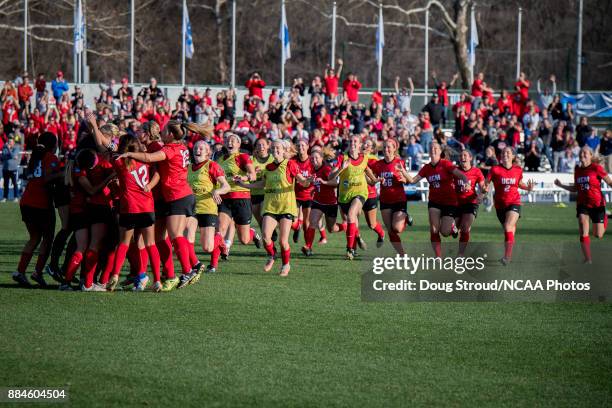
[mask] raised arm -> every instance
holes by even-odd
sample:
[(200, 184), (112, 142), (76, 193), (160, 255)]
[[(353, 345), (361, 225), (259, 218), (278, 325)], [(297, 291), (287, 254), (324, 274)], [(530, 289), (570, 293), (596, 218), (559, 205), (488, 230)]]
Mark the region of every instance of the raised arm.
[(522, 179), (519, 183), (518, 186), (518, 187), (524, 190), (529, 191), (533, 191), (533, 190), (535, 186), (535, 182), (533, 179), (529, 179), (526, 184)]
[(577, 192), (577, 188), (575, 184), (571, 183), (567, 184), (562, 183), (559, 179), (555, 179), (554, 184), (559, 187), (567, 191), (572, 192)]
[(411, 77), (408, 77), (409, 89), (409, 94), (410, 98), (412, 98), (414, 91), (414, 84)]
[(153, 153), (141, 152), (127, 152), (120, 156), (120, 158), (131, 158), (144, 163), (149, 163), (160, 162), (167, 159), (167, 157), (163, 150), (158, 151)]
[(93, 135), (96, 146), (98, 150), (102, 152), (109, 150), (113, 147), (111, 138), (105, 135), (99, 130), (96, 117), (94, 113), (91, 112), (86, 115), (86, 119), (90, 129)]

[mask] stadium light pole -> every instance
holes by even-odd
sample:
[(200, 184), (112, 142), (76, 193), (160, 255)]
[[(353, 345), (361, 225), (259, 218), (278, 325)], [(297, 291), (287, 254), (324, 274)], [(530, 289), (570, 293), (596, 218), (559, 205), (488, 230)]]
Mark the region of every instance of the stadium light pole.
[(424, 69), (424, 91), (425, 95), (424, 96), (425, 104), (427, 104), (428, 98), (428, 72), (429, 42), (429, 7), (427, 7), (425, 17), (425, 46)]
[(185, 40), (186, 32), (186, 22), (185, 20), (186, 0), (183, 0), (182, 21), (182, 46), (181, 69), (181, 86), (184, 87), (185, 85), (185, 66), (186, 46), (186, 38)]
[(231, 43), (232, 43), (231, 56), (231, 89), (235, 88), (236, 60), (236, 0), (232, 0), (232, 19), (231, 34), (232, 38)]
[(583, 13), (583, 0), (579, 0), (578, 20), (577, 35), (577, 50), (576, 83), (576, 92), (581, 92), (581, 86), (582, 64), (582, 35)]
[(135, 26), (134, 28), (135, 20), (135, 0), (131, 0), (130, 5), (130, 63), (130, 84), (134, 84), (134, 53), (135, 31)]
[(76, 84), (78, 81), (78, 77), (77, 79), (78, 71), (78, 54), (76, 48), (76, 37), (75, 33), (77, 26), (77, 7), (78, 0), (74, 0), (74, 6), (73, 21), (74, 25), (73, 34), (73, 43), (74, 41), (73, 48), (73, 80)]
[(89, 77), (87, 61), (87, 18), (86, 9), (87, 1), (83, 0), (82, 6), (83, 24), (83, 49), (81, 59), (81, 72), (80, 83), (89, 82)]
[(24, 39), (23, 50), (24, 54), (23, 61), (23, 70), (24, 74), (27, 70), (28, 64), (27, 52), (28, 44), (28, 0), (24, 0)]
[(516, 78), (518, 78), (520, 74), (521, 68), (521, 42), (522, 20), (522, 9), (520, 6), (518, 9), (518, 18), (517, 41), (517, 46), (516, 69)]
[(335, 1), (333, 2), (332, 17), (332, 34), (331, 55), (331, 65), (332, 69), (335, 69), (335, 57), (336, 35), (336, 16), (337, 6)]

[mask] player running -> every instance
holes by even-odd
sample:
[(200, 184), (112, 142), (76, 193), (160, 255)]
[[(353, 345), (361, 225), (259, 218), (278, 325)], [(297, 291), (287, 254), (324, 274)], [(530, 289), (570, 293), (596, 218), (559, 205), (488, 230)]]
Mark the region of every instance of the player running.
[[(378, 195), (375, 183), (373, 184), (368, 184), (368, 195), (362, 209), (368, 226), (371, 229), (377, 234), (377, 247), (381, 247), (384, 242), (385, 234), (382, 227), (376, 218), (378, 203)], [(374, 147), (374, 142), (368, 138), (363, 143), (362, 151), (368, 161), (368, 165), (372, 165), (380, 159), (373, 153)], [(364, 242), (359, 235), (357, 241), (358, 245), (363, 249), (367, 248)]]
[(57, 145), (57, 138), (53, 133), (45, 132), (38, 138), (38, 144), (34, 149), (24, 175), (28, 181), (20, 202), (20, 208), (22, 219), (28, 231), (29, 237), (22, 251), (17, 270), (11, 277), (22, 287), (32, 287), (26, 275), (26, 271), (35, 250), (40, 244), (39, 253), (32, 279), (42, 287), (47, 287), (43, 277), (43, 269), (48, 258), (54, 236), (55, 222), (55, 216), (49, 191), (49, 184), (60, 177), (62, 173), (57, 172), (59, 163), (54, 153)]
[[(224, 238), (220, 233), (216, 233), (216, 228), (218, 224), (218, 205), (222, 202), (221, 195), (225, 194), (231, 190), (222, 168), (215, 162), (211, 160), (211, 148), (205, 141), (201, 140), (194, 145), (193, 152), (195, 162), (192, 166), (190, 183), (194, 192), (196, 202), (195, 215), (199, 226), (202, 249), (207, 253), (211, 253), (211, 261), (206, 269), (206, 273), (215, 273), (218, 265), (221, 249), (224, 244)], [(192, 278), (191, 283), (195, 283), (200, 279), (199, 272), (195, 272), (199, 275)]]
[(271, 238), (274, 230), (279, 226), (279, 239), (282, 262), (280, 276), (287, 276), (290, 270), (290, 257), (289, 234), (291, 230), (291, 226), (298, 213), (295, 195), (295, 180), (307, 187), (313, 179), (303, 177), (297, 164), (291, 158), (291, 146), (288, 141), (278, 140), (272, 143), (272, 154), (274, 158), (274, 162), (266, 166), (262, 180), (251, 184), (246, 184), (240, 176), (235, 176), (235, 183), (244, 188), (264, 188), (265, 194), (262, 210), (263, 214), (263, 235), (264, 245), (269, 257), (264, 267), (265, 272), (271, 271), (276, 257), (274, 243)]
[(456, 236), (457, 232), (455, 224), (455, 218), (457, 214), (457, 197), (454, 183), (455, 179), (461, 179), (466, 185), (468, 181), (467, 177), (449, 160), (442, 158), (442, 148), (439, 143), (433, 142), (430, 149), (430, 155), (431, 161), (423, 166), (415, 177), (408, 177), (408, 183), (413, 184), (417, 183), (423, 178), (427, 180), (429, 184), (429, 195), (428, 210), (430, 229), (430, 241), (436, 257), (441, 257), (441, 239), (440, 235), (447, 237), (451, 235)]
[(479, 168), (473, 167), (473, 156), (469, 150), (463, 150), (460, 155), (460, 164), (458, 168), (464, 174), (468, 180), (467, 184), (461, 179), (455, 179), (455, 188), (457, 195), (458, 205), (456, 222), (459, 226), (459, 245), (458, 256), (464, 256), (470, 237), (471, 226), (477, 216), (479, 204), (479, 197), (476, 191), (476, 185), (481, 193), (484, 189), (484, 176), (482, 172)]
[[(372, 172), (376, 177), (375, 181), (380, 182), (380, 208), (384, 224), (389, 234), (391, 244), (399, 255), (404, 255), (404, 251), (399, 234), (404, 231), (407, 221), (407, 199), (404, 189), (404, 185), (408, 180), (403, 160), (396, 154), (399, 146), (395, 139), (387, 139), (383, 145), (384, 158), (369, 165)], [(382, 239), (376, 243), (379, 248), (382, 244)]]
[(511, 261), (517, 222), (521, 214), (521, 200), (518, 188), (528, 191), (532, 191), (535, 185), (534, 181), (530, 180), (526, 183), (523, 182), (523, 169), (514, 163), (516, 155), (512, 147), (507, 147), (503, 149), (500, 164), (492, 167), (487, 176), (483, 196), (487, 193), (492, 181), (494, 188), (494, 201), (498, 220), (499, 220), (503, 227), (505, 235), (505, 247), (504, 256), (499, 260), (503, 265), (507, 265)]
[[(301, 227), (305, 231), (309, 228), (310, 224), (309, 218), (311, 210), (314, 187), (313, 185), (304, 186), (299, 183), (295, 184), (295, 193), (297, 202), (298, 216), (292, 224), (293, 236), (293, 242), (297, 243), (299, 239), (299, 234)], [(297, 155), (292, 160), (296, 163), (301, 173), (304, 178), (310, 178), (314, 173), (313, 166), (308, 153), (309, 146), (308, 141), (304, 139), (300, 139), (296, 144)]]
[(602, 239), (607, 228), (608, 217), (606, 213), (606, 205), (605, 198), (601, 190), (601, 183), (602, 179), (607, 185), (612, 186), (612, 179), (600, 164), (594, 162), (593, 157), (593, 153), (590, 147), (585, 146), (580, 149), (580, 164), (575, 168), (573, 184), (563, 184), (558, 179), (554, 180), (556, 185), (568, 191), (577, 193), (576, 207), (579, 229), (581, 246), (584, 257), (584, 262), (588, 264), (592, 263), (590, 240), (589, 231), (590, 233), (589, 217), (593, 225), (593, 234), (597, 239)]
[[(260, 181), (262, 179), (264, 170), (267, 165), (273, 162), (273, 157), (270, 153), (270, 141), (266, 138), (260, 138), (256, 140), (252, 157), (252, 161), (256, 175), (256, 181)], [(261, 208), (264, 198), (264, 189), (250, 189), (252, 212), (261, 230), (262, 226), (262, 219)]]

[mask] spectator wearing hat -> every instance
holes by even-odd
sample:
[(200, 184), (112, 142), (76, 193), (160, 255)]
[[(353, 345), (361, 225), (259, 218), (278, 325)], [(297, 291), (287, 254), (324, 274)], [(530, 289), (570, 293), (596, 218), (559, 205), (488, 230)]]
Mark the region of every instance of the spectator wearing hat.
[(52, 82), (51, 86), (53, 95), (56, 101), (60, 101), (63, 94), (69, 90), (69, 84), (65, 81), (64, 76), (62, 71), (58, 71), (56, 77)]
[(19, 163), (21, 158), (21, 145), (16, 143), (14, 137), (10, 136), (7, 142), (3, 147), (1, 156), (2, 160), (2, 165), (4, 185), (3, 196), (2, 202), (7, 202), (9, 195), (9, 180), (13, 185), (13, 201), (18, 202), (18, 195), (17, 175), (19, 167)]

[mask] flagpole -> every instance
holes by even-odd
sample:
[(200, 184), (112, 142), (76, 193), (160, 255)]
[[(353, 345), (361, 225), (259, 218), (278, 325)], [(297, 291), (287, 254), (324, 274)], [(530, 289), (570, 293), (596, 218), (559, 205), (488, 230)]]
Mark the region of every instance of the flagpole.
[(576, 58), (577, 58), (576, 73), (576, 91), (581, 92), (582, 63), (582, 35), (583, 13), (583, 0), (579, 0), (578, 11), (578, 16), (577, 39), (577, 45), (576, 49), (577, 53)]
[[(285, 22), (281, 22), (281, 28), (282, 26), (281, 33), (282, 31), (281, 40), (281, 50), (282, 48), (281, 57), (281, 94), (284, 93), (285, 83), (285, 56), (286, 58), (285, 51), (285, 35), (284, 24), (286, 24), (286, 20)], [(281, 20), (285, 13), (285, 1), (281, 0)]]
[(130, 3), (130, 84), (134, 84), (134, 53), (135, 31), (135, 26), (134, 28), (135, 20), (135, 0), (131, 0)]
[(236, 84), (235, 85), (236, 63), (236, 0), (232, 0), (232, 21), (231, 34), (232, 38), (231, 61), (231, 88), (235, 88)]
[(88, 81), (87, 62), (87, 31), (86, 8), (86, 0), (82, 0), (81, 11), (82, 17), (82, 21), (83, 43), (83, 50), (81, 56), (81, 83)]
[(474, 17), (475, 7), (473, 4), (471, 8), (470, 23), (470, 42), (469, 46), (470, 54), (468, 64), (469, 62), (469, 67), (470, 83), (473, 83), (474, 79), (475, 52), (475, 48), (473, 43), (474, 33), (474, 28), (475, 30), (474, 23), (475, 19)]
[(76, 33), (78, 29), (78, 22), (77, 24), (78, 16), (77, 18), (78, 12), (77, 10), (78, 6), (78, 0), (74, 0), (74, 8), (73, 23), (74, 27), (73, 32), (73, 43), (74, 41), (73, 50), (73, 82), (78, 83), (78, 63), (77, 42), (77, 38)]
[(184, 88), (185, 84), (185, 66), (186, 44), (186, 17), (185, 13), (186, 9), (186, 0), (183, 0), (182, 24), (182, 55), (181, 62), (182, 60), (181, 69), (181, 84)]
[(377, 44), (379, 56), (378, 54), (378, 69), (377, 88), (379, 92), (381, 91), (382, 73), (382, 64), (383, 50), (381, 37), (382, 31), (382, 3), (379, 3), (379, 26), (378, 31), (379, 29), (378, 42), (380, 44)]
[(332, 34), (331, 55), (331, 67), (335, 69), (335, 57), (336, 35), (336, 14), (337, 6), (335, 1), (333, 2), (332, 17)]
[(516, 68), (516, 78), (518, 78), (520, 74), (521, 68), (521, 35), (522, 27), (521, 29), (522, 23), (522, 9), (520, 6), (518, 9), (518, 18), (517, 41), (517, 45)]
[(24, 0), (24, 41), (23, 48), (24, 52), (23, 65), (23, 73), (27, 72), (28, 60), (27, 56), (28, 34), (28, 0)]
[(428, 100), (428, 74), (429, 42), (429, 6), (426, 10), (425, 19), (425, 46), (424, 69), (424, 81), (425, 105)]

